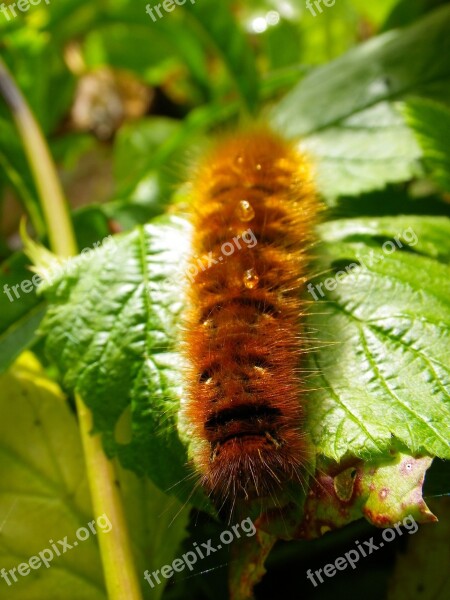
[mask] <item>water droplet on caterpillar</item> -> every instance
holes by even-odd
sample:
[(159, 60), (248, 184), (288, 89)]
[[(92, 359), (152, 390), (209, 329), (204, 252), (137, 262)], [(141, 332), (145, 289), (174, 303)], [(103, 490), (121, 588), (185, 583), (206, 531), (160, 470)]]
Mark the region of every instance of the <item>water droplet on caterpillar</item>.
[(255, 269), (252, 268), (245, 271), (243, 280), (244, 282), (245, 287), (249, 289), (253, 289), (256, 288), (259, 282), (259, 277), (256, 272)]
[(236, 211), (238, 217), (240, 221), (245, 222), (251, 221), (255, 217), (255, 212), (253, 208), (250, 203), (246, 200), (241, 200)]
[(262, 165), (258, 163), (255, 167), (257, 171), (261, 171), (262, 167)]

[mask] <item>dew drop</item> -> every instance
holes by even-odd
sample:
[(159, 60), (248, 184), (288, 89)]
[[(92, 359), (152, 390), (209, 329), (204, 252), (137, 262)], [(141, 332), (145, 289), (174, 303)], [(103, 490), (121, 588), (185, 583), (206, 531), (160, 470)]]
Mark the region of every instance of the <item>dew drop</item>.
[(240, 200), (236, 213), (240, 221), (245, 222), (251, 221), (255, 217), (255, 212), (253, 208), (250, 203), (246, 200)]
[(257, 163), (259, 164), (256, 164), (256, 167), (255, 167), (257, 171), (261, 171), (262, 167), (261, 164)]
[(245, 271), (243, 280), (244, 282), (245, 287), (249, 289), (253, 289), (257, 287), (259, 281), (259, 277), (254, 269), (253, 268), (246, 271)]

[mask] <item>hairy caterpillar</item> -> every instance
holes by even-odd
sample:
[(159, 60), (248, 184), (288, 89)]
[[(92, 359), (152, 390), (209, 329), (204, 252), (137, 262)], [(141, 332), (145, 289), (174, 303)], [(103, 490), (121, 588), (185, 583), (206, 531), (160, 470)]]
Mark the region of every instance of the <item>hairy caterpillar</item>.
[(188, 311), (185, 316), (184, 353), (189, 366), (186, 375), (186, 398), (182, 414), (192, 433), (193, 459), (204, 489), (219, 504), (229, 503), (233, 508), (237, 501), (277, 497), (277, 492), (290, 481), (301, 482), (301, 474), (308, 456), (307, 436), (303, 430), (303, 402), (305, 387), (302, 378), (302, 354), (305, 350), (302, 334), (302, 317), (306, 309), (300, 295), (307, 278), (308, 249), (313, 241), (312, 227), (319, 208), (307, 160), (288, 142), (267, 129), (255, 129), (229, 136), (218, 143), (198, 167), (192, 179), (192, 257), (201, 257), (192, 271), (188, 288)]

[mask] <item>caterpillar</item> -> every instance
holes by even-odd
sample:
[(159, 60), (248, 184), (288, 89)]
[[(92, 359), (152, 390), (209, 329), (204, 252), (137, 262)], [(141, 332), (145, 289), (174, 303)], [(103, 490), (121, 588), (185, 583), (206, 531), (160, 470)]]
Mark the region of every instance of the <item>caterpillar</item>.
[(302, 358), (306, 348), (303, 329), (305, 305), (300, 295), (307, 279), (308, 251), (314, 240), (313, 227), (319, 207), (308, 161), (292, 144), (266, 128), (256, 128), (228, 136), (217, 142), (196, 168), (191, 179), (191, 219), (193, 230), (190, 250), (193, 267), (189, 274), (183, 343), (183, 350), (187, 364), (185, 401), (182, 410), (191, 434), (192, 456), (202, 487), (218, 506), (257, 499), (274, 498), (290, 482), (302, 482), (302, 471), (310, 453), (308, 438), (304, 430), (304, 401), (306, 388), (302, 373)]

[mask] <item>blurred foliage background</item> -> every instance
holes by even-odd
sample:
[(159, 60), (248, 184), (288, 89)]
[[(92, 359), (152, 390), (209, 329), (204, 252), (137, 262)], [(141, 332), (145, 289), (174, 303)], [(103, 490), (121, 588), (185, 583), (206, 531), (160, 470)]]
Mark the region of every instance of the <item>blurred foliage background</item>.
[[(403, 26), (442, 3), (436, 0), (410, 2), (341, 0), (315, 18), (301, 0), (203, 2), (202, 11), (176, 10), (155, 22), (145, 12), (145, 1), (99, 0), (89, 3), (64, 0), (38, 5), (10, 20), (0, 13), (1, 52), (40, 123), (59, 167), (66, 193), (76, 217), (79, 246), (84, 247), (109, 229), (128, 228), (164, 211), (200, 136), (234, 119), (244, 103), (251, 111), (280, 97), (313, 68), (334, 59), (358, 43), (392, 27)], [(0, 104), (2, 259), (6, 258), (20, 243), (16, 234), (21, 213), (26, 210), (38, 235), (46, 234), (32, 179), (6, 107)]]

